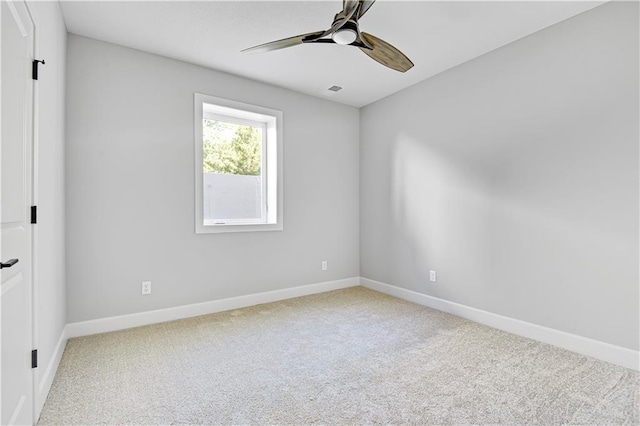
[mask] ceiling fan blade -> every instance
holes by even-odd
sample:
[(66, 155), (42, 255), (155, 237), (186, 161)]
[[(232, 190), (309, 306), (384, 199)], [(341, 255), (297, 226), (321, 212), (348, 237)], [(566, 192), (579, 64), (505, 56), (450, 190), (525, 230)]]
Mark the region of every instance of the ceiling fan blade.
[(356, 9), (360, 2), (359, 0), (343, 0), (343, 9), (342, 13), (346, 15), (351, 15), (354, 10)]
[(308, 33), (296, 36), (283, 39), (263, 44), (242, 50), (241, 52), (246, 53), (250, 52), (255, 53), (266, 52), (295, 46), (303, 43), (308, 40), (310, 41), (315, 39), (323, 35), (325, 31), (320, 31), (316, 32)]
[(376, 0), (359, 0), (360, 2), (360, 6), (358, 14), (358, 18), (362, 17), (369, 9), (373, 4)]
[(336, 15), (336, 19), (331, 27), (323, 33), (317, 38), (321, 38), (332, 34), (338, 30), (346, 24), (355, 14), (358, 8), (359, 2), (358, 0), (343, 0), (343, 11)]
[(370, 57), (381, 64), (398, 71), (402, 72), (406, 72), (414, 66), (410, 59), (396, 48), (388, 43), (370, 34), (362, 32), (361, 37), (374, 48), (373, 49), (369, 49), (362, 47), (359, 48)]

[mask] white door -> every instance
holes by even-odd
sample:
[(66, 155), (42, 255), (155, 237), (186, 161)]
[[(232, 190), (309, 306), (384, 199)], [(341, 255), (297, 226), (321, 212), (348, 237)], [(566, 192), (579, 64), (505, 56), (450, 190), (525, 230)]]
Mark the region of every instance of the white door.
[(33, 81), (30, 76), (33, 57), (34, 24), (23, 1), (9, 2), (2, 0), (1, 5), (1, 138), (0, 155), (1, 159), (0, 226), (0, 260), (3, 264), (1, 271), (1, 296), (0, 317), (1, 339), (0, 401), (0, 424), (33, 424), (33, 375), (31, 367), (32, 325), (31, 242), (30, 206), (32, 190), (31, 183), (32, 151)]

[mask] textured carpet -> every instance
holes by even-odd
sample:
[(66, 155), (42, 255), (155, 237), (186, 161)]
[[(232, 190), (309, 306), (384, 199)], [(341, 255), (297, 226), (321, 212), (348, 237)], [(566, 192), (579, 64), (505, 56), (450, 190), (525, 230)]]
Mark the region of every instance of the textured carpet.
[(325, 424), (402, 423), (425, 424), (640, 424), (640, 373), (504, 332), (359, 287), (195, 318), (69, 340), (39, 424)]

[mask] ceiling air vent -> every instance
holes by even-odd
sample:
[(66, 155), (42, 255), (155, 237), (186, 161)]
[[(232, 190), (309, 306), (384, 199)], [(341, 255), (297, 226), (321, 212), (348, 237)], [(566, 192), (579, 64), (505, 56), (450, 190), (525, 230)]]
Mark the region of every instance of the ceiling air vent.
[(343, 89), (342, 87), (334, 85), (335, 86), (331, 86), (328, 90), (333, 92), (337, 92)]

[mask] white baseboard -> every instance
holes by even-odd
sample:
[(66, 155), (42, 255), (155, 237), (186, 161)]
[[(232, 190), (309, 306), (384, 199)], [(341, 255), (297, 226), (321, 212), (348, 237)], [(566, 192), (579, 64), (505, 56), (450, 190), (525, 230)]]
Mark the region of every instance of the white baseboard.
[(497, 314), (362, 277), (354, 277), (345, 279), (235, 297), (188, 305), (68, 324), (56, 347), (55, 355), (50, 362), (40, 384), (40, 393), (46, 397), (64, 349), (63, 342), (70, 338), (130, 328), (225, 311), (335, 290), (361, 285), (367, 288), (461, 317), (502, 330), (635, 370), (640, 370), (640, 352), (626, 348)]
[(388, 284), (361, 277), (360, 284), (364, 287), (428, 307), (468, 319), (488, 326), (559, 347), (588, 356), (635, 370), (640, 370), (640, 352), (630, 349), (569, 333), (478, 309)]
[(67, 337), (70, 338), (107, 332), (164, 322), (215, 313), (303, 296), (351, 287), (359, 286), (359, 277), (344, 279), (301, 286), (229, 298), (194, 304), (137, 313), (67, 324)]
[(57, 370), (66, 346), (67, 338), (67, 330), (65, 326), (60, 335), (53, 352), (48, 364), (43, 374), (39, 377), (39, 381), (37, 391), (38, 392), (36, 404), (36, 419), (38, 419), (50, 390)]

